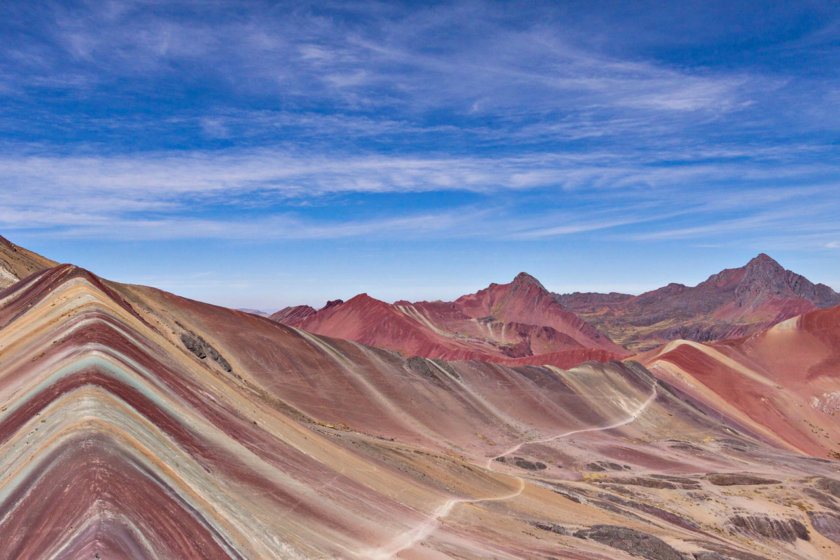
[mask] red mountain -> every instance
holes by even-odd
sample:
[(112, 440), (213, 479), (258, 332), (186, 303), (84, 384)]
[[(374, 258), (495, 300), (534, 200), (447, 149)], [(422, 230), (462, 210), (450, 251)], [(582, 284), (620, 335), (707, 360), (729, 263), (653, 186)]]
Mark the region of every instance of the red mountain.
[(286, 324), (291, 324), (299, 322), (316, 313), (316, 310), (310, 306), (306, 305), (298, 305), (300, 306), (287, 307), (282, 310), (270, 315), (270, 318), (278, 322)]
[(689, 341), (675, 341), (638, 357), (656, 376), (689, 395), (705, 409), (713, 409), (730, 416), (730, 420), (777, 444), (808, 454), (840, 458), (840, 425), (834, 417), (840, 410), (840, 305), (827, 309), (816, 310), (780, 323), (764, 331), (745, 338), (703, 344)]
[[(551, 367), (514, 367), (477, 361), (448, 362), (415, 357), (294, 329), (258, 316), (189, 300), (152, 288), (110, 282), (69, 264), (38, 271), (0, 292), (0, 526), (4, 558), (236, 559), (255, 558), (340, 558), (372, 560), (522, 558), (701, 560), (724, 558), (836, 559), (840, 536), (838, 462), (804, 455), (784, 447), (824, 456), (837, 441), (838, 312), (814, 312), (746, 340), (712, 346), (681, 341), (646, 360), (667, 384), (635, 361), (583, 364), (567, 371)], [(553, 307), (534, 285), (495, 286), (453, 304), (450, 319), (491, 311), (487, 324), (511, 325), (519, 312)], [(368, 297), (357, 306), (387, 313)], [(563, 316), (546, 311), (546, 323)]]
[[(398, 301), (392, 305), (362, 294), (344, 302), (332, 302), (315, 313), (305, 306), (286, 308), (273, 315), (272, 319), (315, 333), (399, 351), (404, 354), (452, 360), (480, 359), (490, 361), (514, 363), (525, 358), (528, 363), (547, 363), (564, 367), (590, 359), (606, 360), (628, 355), (624, 350), (574, 314), (563, 309), (554, 296), (529, 274), (521, 273), (509, 284), (494, 284), (476, 293), (463, 296), (453, 302), (417, 302)], [(541, 362), (540, 356), (545, 356), (546, 362)]]
[(760, 254), (743, 267), (723, 270), (694, 287), (673, 283), (662, 288), (639, 295), (578, 293), (557, 296), (559, 302), (567, 309), (574, 312), (619, 343), (632, 350), (644, 350), (678, 338), (699, 341), (706, 341), (737, 337), (755, 333), (781, 321), (808, 311), (840, 304), (840, 295), (824, 284), (814, 284), (802, 276), (785, 269), (766, 254)]

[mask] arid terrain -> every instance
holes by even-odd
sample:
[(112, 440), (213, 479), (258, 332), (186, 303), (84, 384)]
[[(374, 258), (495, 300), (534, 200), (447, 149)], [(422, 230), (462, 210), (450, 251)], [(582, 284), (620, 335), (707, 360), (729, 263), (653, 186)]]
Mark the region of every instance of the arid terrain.
[(290, 308), (269, 318), (186, 299), (154, 288), (111, 282), (76, 266), (52, 262), (1, 239), (0, 248), (0, 488), (0, 533), (4, 558), (116, 558), (581, 559), (720, 560), (839, 558), (840, 548), (840, 309), (835, 292), (787, 271), (763, 254), (742, 269), (723, 271), (695, 288), (674, 285), (639, 296), (583, 294), (556, 296), (526, 274), (451, 302), (385, 303), (363, 295), (322, 309)]
[(620, 294), (575, 293), (559, 296), (558, 301), (564, 308), (577, 314), (621, 344), (634, 351), (649, 349), (675, 339), (684, 339), (702, 342), (727, 338), (736, 338), (756, 333), (786, 319), (816, 309), (840, 305), (840, 295), (824, 284), (814, 284), (804, 277), (785, 269), (766, 254), (760, 254), (741, 268), (723, 270), (694, 287), (673, 283), (661, 288), (635, 296)]

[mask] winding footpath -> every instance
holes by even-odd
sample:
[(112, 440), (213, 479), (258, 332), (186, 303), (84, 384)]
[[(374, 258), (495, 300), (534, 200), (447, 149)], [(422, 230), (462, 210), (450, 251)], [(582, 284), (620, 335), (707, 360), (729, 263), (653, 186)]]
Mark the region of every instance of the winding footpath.
[(544, 443), (582, 433), (611, 430), (629, 424), (636, 420), (641, 413), (654, 401), (657, 395), (656, 386), (654, 383), (651, 395), (627, 418), (621, 421), (605, 426), (587, 428), (574, 430), (540, 439), (523, 441), (517, 444), (506, 451), (489, 459), (485, 465), (487, 469), (492, 470), (492, 463), (517, 451), (525, 445)]
[[(456, 505), (466, 503), (479, 503), (510, 500), (522, 494), (525, 487), (525, 478), (513, 475), (508, 475), (517, 480), (518, 486), (516, 491), (498, 496), (486, 498), (456, 498), (450, 499), (434, 510), (428, 518), (413, 529), (399, 535), (387, 544), (377, 549), (365, 551), (360, 557), (376, 560), (390, 560), (397, 554), (414, 546), (428, 537), (440, 527), (442, 520), (448, 516)], [(574, 430), (540, 439), (522, 441), (506, 451), (489, 459), (484, 468), (494, 472), (493, 463), (499, 459), (516, 452), (525, 445), (545, 443), (582, 433), (611, 430), (631, 423), (637, 419), (657, 397), (657, 386), (654, 384), (650, 395), (641, 405), (625, 419), (605, 426), (598, 426)]]

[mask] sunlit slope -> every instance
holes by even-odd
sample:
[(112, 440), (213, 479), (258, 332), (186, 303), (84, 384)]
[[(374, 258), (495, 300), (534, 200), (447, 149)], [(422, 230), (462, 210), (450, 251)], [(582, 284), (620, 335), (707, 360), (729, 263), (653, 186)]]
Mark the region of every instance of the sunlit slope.
[(840, 408), (840, 306), (808, 313), (781, 323), (761, 333), (743, 339), (706, 344), (683, 341), (675, 341), (639, 357), (656, 375), (680, 388), (699, 402), (762, 434), (766, 438), (801, 452), (823, 457), (840, 457), (840, 418), (836, 415)]
[[(800, 558), (820, 557), (823, 546), (835, 546), (813, 530), (809, 541), (743, 533), (738, 525), (746, 504), (754, 515), (748, 522), (810, 523), (791, 498), (809, 503), (803, 489), (816, 483), (812, 475), (833, 472), (830, 465), (794, 456), (764, 442), (761, 433), (722, 421), (718, 411), (703, 412), (684, 402), (642, 368), (630, 363), (586, 364), (569, 371), (534, 367), (511, 368), (480, 362), (448, 362), (412, 358), (343, 340), (322, 338), (253, 317), (142, 288), (132, 288), (136, 298), (150, 302), (157, 315), (176, 312), (188, 330), (206, 335), (222, 354), (236, 356), (231, 368), (248, 373), (246, 381), (302, 412), (334, 440), (429, 484), (434, 480), (440, 494), (416, 508), (421, 517), (403, 520), (403, 530), (361, 555), (374, 558), (425, 557), (431, 548), (445, 556), (486, 557), (491, 553), (525, 559), (560, 550), (565, 557), (620, 558), (624, 553), (571, 535), (595, 524), (608, 524), (658, 534), (683, 551), (715, 550), (736, 555), (758, 550)], [(730, 496), (731, 488), (708, 482), (707, 473), (733, 473), (726, 484), (747, 471), (758, 480), (786, 483), (786, 487), (761, 485), (740, 490), (737, 501)], [(506, 489), (462, 477), (465, 473), (506, 474)], [(532, 528), (548, 526), (569, 528), (570, 536)], [(424, 462), (431, 451), (435, 457), (433, 470)]]
[(10, 286), (19, 280), (28, 276), (33, 273), (55, 266), (57, 263), (12, 243), (1, 236), (0, 237), (0, 289)]
[(463, 296), (452, 302), (417, 302), (399, 301), (391, 305), (362, 293), (346, 302), (334, 301), (318, 311), (306, 306), (289, 307), (272, 315), (272, 319), (311, 332), (398, 351), (402, 355), (451, 360), (481, 360), (512, 365), (523, 363), (569, 367), (588, 360), (608, 360), (628, 356), (627, 352), (574, 314), (562, 308), (551, 294), (533, 277), (522, 272), (509, 284), (491, 284), (488, 288)]
[[(631, 558), (629, 551), (599, 528), (606, 525), (648, 541), (661, 538), (666, 551), (781, 554), (794, 558), (819, 558), (833, 543), (811, 529), (810, 521), (786, 496), (791, 490), (818, 484), (813, 477), (834, 472), (831, 465), (791, 455), (688, 405), (636, 363), (585, 364), (572, 370), (416, 359), (350, 342), (319, 337), (248, 314), (190, 301), (154, 289), (106, 283), (87, 271), (65, 265), (40, 272), (0, 294), (0, 531), (5, 558), (282, 558)], [(788, 482), (732, 498), (705, 473), (743, 471)], [(776, 536), (757, 537), (736, 518), (751, 499), (760, 513), (782, 521)], [(812, 535), (785, 541), (793, 519)], [(831, 510), (797, 490), (794, 495), (821, 512)], [(700, 493), (719, 504), (710, 510), (690, 496)]]

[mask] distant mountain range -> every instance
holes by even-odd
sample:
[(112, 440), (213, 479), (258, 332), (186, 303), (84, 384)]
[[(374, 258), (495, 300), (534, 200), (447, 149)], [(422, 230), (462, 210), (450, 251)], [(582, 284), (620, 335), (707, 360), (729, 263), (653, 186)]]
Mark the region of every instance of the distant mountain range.
[(540, 361), (561, 367), (567, 367), (588, 359), (605, 360), (618, 358), (628, 355), (626, 351), (571, 312), (564, 310), (555, 297), (530, 275), (521, 273), (509, 284), (494, 284), (476, 293), (463, 296), (452, 302), (415, 302), (401, 301), (389, 304), (362, 294), (347, 301), (331, 301), (318, 312), (307, 306), (288, 307), (272, 315), (271, 319), (315, 333), (399, 351), (406, 356), (414, 355), (451, 360), (480, 360), (509, 363), (531, 363), (532, 358), (540, 355)]
[(786, 319), (816, 309), (840, 305), (840, 294), (823, 284), (814, 284), (802, 276), (784, 268), (766, 254), (760, 254), (742, 267), (723, 270), (694, 287), (673, 283), (661, 288), (635, 296), (624, 294), (575, 293), (558, 296), (557, 301), (567, 310), (573, 312), (631, 351), (645, 350), (675, 339), (706, 341), (740, 337), (755, 333)]
[(840, 295), (824, 284), (813, 284), (807, 279), (786, 269), (762, 253), (740, 268), (723, 270), (693, 288), (675, 283), (640, 295), (591, 293), (553, 294), (532, 276), (522, 272), (510, 284), (494, 284), (474, 294), (462, 296), (453, 302), (397, 302), (391, 305), (362, 294), (347, 301), (334, 300), (318, 311), (308, 306), (287, 307), (271, 315), (271, 319), (316, 333), (400, 351), (404, 354), (446, 359), (478, 359), (516, 363), (540, 362), (566, 367), (579, 358), (602, 359), (610, 355), (620, 357), (676, 339), (703, 341), (746, 336), (801, 313), (840, 304)]

